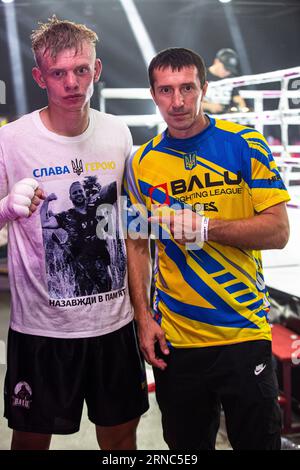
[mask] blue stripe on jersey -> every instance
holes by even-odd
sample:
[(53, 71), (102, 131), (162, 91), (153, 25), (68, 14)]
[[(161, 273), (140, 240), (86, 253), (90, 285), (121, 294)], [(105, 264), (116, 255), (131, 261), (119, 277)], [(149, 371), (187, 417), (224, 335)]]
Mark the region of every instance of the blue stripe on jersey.
[[(215, 173), (221, 176), (223, 176), (223, 173), (220, 171), (215, 170), (217, 169), (212, 168), (208, 165), (204, 163), (197, 160), (197, 165), (201, 166), (209, 170), (210, 171)], [(205, 157), (201, 157), (205, 159), (207, 157), (203, 156)]]
[(285, 187), (282, 181), (283, 180), (273, 181), (272, 180), (272, 184), (268, 179), (255, 179), (257, 180), (252, 180), (251, 185), (252, 188), (266, 188), (270, 189), (271, 185), (273, 190), (275, 188), (285, 190)]
[(254, 149), (252, 148), (251, 158), (253, 158), (260, 162), (262, 164), (267, 168), (270, 169), (270, 162), (268, 158), (264, 155), (262, 155), (264, 154), (258, 151), (260, 150)]
[[(208, 135), (201, 133), (193, 138), (189, 139), (175, 139), (177, 148), (185, 154), (192, 151), (197, 151), (197, 155), (206, 160), (221, 167), (225, 169), (224, 164), (226, 161), (226, 170), (235, 174), (241, 169), (241, 160), (236, 156), (241, 154), (241, 146), (245, 146), (245, 150), (248, 146), (247, 142), (242, 137), (230, 133), (230, 137), (233, 141), (228, 140), (229, 131), (218, 128), (213, 128), (210, 133), (213, 137), (213, 140), (207, 139)], [(162, 152), (170, 153), (173, 151), (168, 147), (174, 146), (174, 139), (165, 138), (160, 148)], [(225, 137), (226, 145), (225, 156), (224, 154), (224, 135)], [(207, 166), (208, 169), (217, 173), (217, 171)]]
[[(220, 128), (216, 128), (213, 135), (214, 143), (214, 148), (212, 152), (211, 142), (205, 142), (203, 146), (205, 150), (203, 153), (203, 157), (215, 164), (216, 164), (230, 172), (235, 174), (241, 170), (243, 175), (245, 171), (245, 164), (249, 165), (241, 158), (241, 154), (249, 148), (247, 142), (243, 138), (236, 134), (230, 134), (231, 141), (228, 138), (229, 132)], [(199, 154), (201, 149), (201, 142), (199, 148)]]
[(139, 162), (140, 164), (142, 160), (146, 155), (153, 147), (153, 138), (146, 146), (143, 151), (140, 157)]
[(217, 310), (213, 309), (204, 308), (187, 304), (179, 301), (173, 298), (166, 293), (158, 289), (158, 295), (160, 298), (169, 309), (175, 313), (195, 321), (221, 327), (240, 328), (245, 328), (258, 329), (258, 326), (249, 321), (248, 319), (238, 314), (232, 315), (228, 315), (228, 311)]
[(273, 161), (273, 158), (270, 149), (266, 143), (262, 140), (258, 138), (250, 138), (245, 140), (248, 142), (251, 142), (259, 144), (269, 155), (269, 159), (270, 157)]
[(225, 288), (226, 291), (231, 294), (235, 293), (242, 290), (248, 289), (249, 287), (245, 284), (241, 282), (234, 284)]
[(222, 265), (202, 249), (203, 250), (195, 252), (193, 251), (189, 251), (190, 256), (197, 262), (197, 264), (209, 274), (213, 274), (224, 270), (224, 266)]
[[(207, 155), (198, 155), (197, 153), (197, 165), (198, 165), (209, 170), (210, 171), (221, 176), (223, 176), (223, 172), (215, 169), (208, 164), (206, 163), (204, 163), (198, 160), (200, 158), (206, 159), (207, 157)], [(173, 150), (167, 147), (163, 146), (161, 147), (163, 148), (159, 149), (159, 150), (164, 152), (165, 154), (173, 156), (182, 159), (180, 160), (184, 160), (184, 155)], [(236, 168), (235, 171), (237, 171)]]
[(214, 278), (214, 279), (218, 284), (222, 284), (230, 281), (235, 279), (237, 278), (230, 273), (226, 273), (224, 274), (223, 274)]
[[(160, 149), (159, 147), (159, 151), (161, 151), (166, 154), (169, 155), (179, 158), (182, 160), (184, 160), (184, 155), (189, 152), (186, 151), (185, 154), (180, 153), (173, 150), (168, 147), (162, 145)], [(218, 171), (207, 164), (204, 163), (197, 160), (197, 165), (199, 165), (203, 167), (208, 169), (208, 170), (217, 174), (221, 176), (223, 176), (223, 173), (220, 171)], [(205, 156), (197, 155), (197, 158), (201, 158), (206, 159), (207, 157)]]
[[(249, 281), (252, 285), (256, 285), (256, 279), (255, 279), (252, 277), (250, 275), (246, 270), (242, 268), (242, 263), (240, 264), (233, 262), (233, 260), (224, 255), (221, 250), (219, 250), (214, 246), (212, 246), (208, 241), (207, 243), (211, 249), (218, 253), (222, 258), (234, 268), (243, 274)], [(241, 252), (243, 253), (242, 249)], [(237, 277), (233, 278), (236, 279), (236, 278)]]
[(256, 299), (257, 297), (252, 291), (251, 293), (245, 294), (242, 295), (235, 298), (235, 300), (239, 302), (240, 303), (244, 303), (249, 301), (253, 299)]
[(166, 145), (161, 145), (160, 147), (159, 145), (157, 149), (154, 149), (164, 153), (165, 154), (179, 158), (183, 160), (184, 158), (184, 154), (183, 154), (179, 151), (177, 151), (165, 146)]
[(206, 299), (209, 299), (209, 301), (215, 308), (213, 312), (217, 311), (229, 314), (232, 318), (234, 323), (241, 320), (238, 319), (242, 316), (234, 310), (231, 306), (224, 301), (222, 297), (218, 296), (215, 291), (204, 282), (193, 270), (193, 269), (188, 266), (186, 262), (185, 256), (177, 245), (171, 240), (169, 240), (164, 253), (174, 261), (178, 267), (183, 277), (185, 282), (201, 296)]
[[(263, 309), (256, 313), (256, 317), (257, 316), (260, 318), (265, 317), (263, 316), (267, 317), (268, 312), (264, 309)], [(261, 302), (256, 302), (256, 304), (255, 304), (257, 308), (263, 304), (263, 300), (259, 301)], [(254, 308), (253, 310), (255, 310)], [(260, 305), (257, 305), (258, 304)]]
[(241, 136), (245, 135), (249, 133), (258, 132), (253, 128), (246, 128), (242, 130), (237, 133), (237, 134)]
[[(255, 302), (250, 305), (247, 306), (247, 308), (251, 311), (253, 311), (257, 309), (263, 305), (264, 301), (265, 300), (261, 299)], [(259, 316), (259, 313), (255, 314)]]

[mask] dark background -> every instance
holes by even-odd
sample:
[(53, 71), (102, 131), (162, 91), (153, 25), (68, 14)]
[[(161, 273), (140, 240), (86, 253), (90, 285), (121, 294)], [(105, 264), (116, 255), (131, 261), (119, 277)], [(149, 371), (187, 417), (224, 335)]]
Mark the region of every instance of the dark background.
[[(245, 47), (249, 67), (241, 73), (259, 73), (299, 66), (300, 21), (300, 0), (234, 0), (229, 4), (222, 4), (217, 0), (135, 0), (135, 4), (143, 20), (154, 46), (157, 51), (170, 46), (179, 46), (191, 48), (202, 55), (209, 66), (212, 62), (215, 54), (220, 48), (227, 47), (237, 49), (232, 33), (235, 24), (238, 25)], [(96, 31), (100, 38), (98, 53), (103, 62), (102, 80), (106, 87), (148, 87), (146, 66), (130, 27), (122, 6), (118, 0), (85, 0), (84, 5), (82, 0), (15, 0), (15, 7), (27, 96), (28, 112), (46, 105), (46, 98), (31, 77), (31, 69), (34, 64), (30, 47), (30, 33), (36, 26), (38, 21), (45, 21), (54, 13), (60, 18), (84, 23)], [(12, 83), (12, 74), (8, 51), (6, 25), (4, 11), (5, 5), (0, 0), (0, 79), (5, 81), (7, 89), (7, 104), (0, 107), (0, 116), (6, 114), (11, 119), (16, 117), (15, 98)], [(117, 114), (132, 114), (153, 112), (154, 108), (150, 101), (111, 100), (107, 111)], [(152, 130), (132, 130), (138, 140), (152, 136)], [(97, 85), (91, 106), (99, 108), (99, 87)], [(229, 15), (225, 15), (226, 7)]]

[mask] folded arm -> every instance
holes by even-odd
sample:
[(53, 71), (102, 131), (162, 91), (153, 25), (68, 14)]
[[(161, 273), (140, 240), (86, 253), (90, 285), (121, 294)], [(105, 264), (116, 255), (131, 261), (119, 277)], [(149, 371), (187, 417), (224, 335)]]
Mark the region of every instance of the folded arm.
[[(178, 243), (183, 244), (195, 241), (197, 242), (212, 241), (242, 249), (264, 250), (265, 249), (283, 249), (289, 238), (289, 225), (286, 207), (285, 203), (279, 203), (251, 217), (237, 220), (215, 219), (208, 219), (188, 209), (177, 211), (175, 215), (165, 216), (154, 216), (150, 218), (150, 222), (161, 223), (165, 223), (169, 226), (171, 234)], [(205, 221), (208, 223), (208, 230), (203, 230), (203, 225)]]

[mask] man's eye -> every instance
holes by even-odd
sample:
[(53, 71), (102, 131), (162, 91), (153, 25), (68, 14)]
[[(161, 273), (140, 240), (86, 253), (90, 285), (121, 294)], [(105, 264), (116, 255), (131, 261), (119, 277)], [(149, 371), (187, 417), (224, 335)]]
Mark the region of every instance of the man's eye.
[(88, 72), (88, 68), (86, 67), (80, 67), (77, 71), (78, 74), (84, 74)]
[(166, 94), (170, 93), (170, 88), (168, 87), (164, 87), (162, 88), (161, 89), (161, 93)]
[(183, 90), (188, 92), (192, 90), (192, 86), (191, 85), (187, 85), (183, 88), (185, 89)]
[(62, 74), (62, 71), (54, 71), (53, 74), (54, 77), (58, 77), (58, 78), (62, 76), (63, 72)]

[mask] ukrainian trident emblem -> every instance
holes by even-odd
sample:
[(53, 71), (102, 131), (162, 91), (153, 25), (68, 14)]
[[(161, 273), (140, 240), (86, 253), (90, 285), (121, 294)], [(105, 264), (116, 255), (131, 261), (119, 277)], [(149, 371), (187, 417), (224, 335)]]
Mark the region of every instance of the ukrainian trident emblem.
[(197, 161), (196, 156), (197, 158), (196, 152), (194, 152), (186, 154), (182, 157), (184, 157), (184, 161), (185, 169), (187, 170), (191, 170), (196, 167), (197, 163)]
[(79, 176), (83, 171), (83, 167), (82, 160), (78, 160), (76, 157), (75, 161), (71, 160), (73, 171), (75, 173)]

